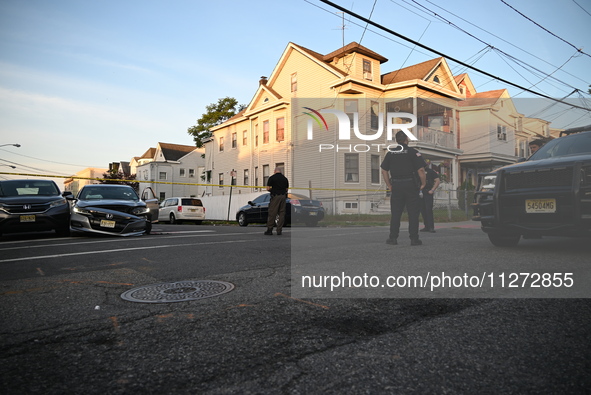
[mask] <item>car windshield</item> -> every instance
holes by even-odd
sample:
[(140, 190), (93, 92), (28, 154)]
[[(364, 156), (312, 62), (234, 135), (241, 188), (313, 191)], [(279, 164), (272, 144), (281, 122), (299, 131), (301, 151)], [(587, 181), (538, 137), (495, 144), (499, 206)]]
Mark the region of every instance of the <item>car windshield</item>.
[(579, 133), (568, 136), (557, 138), (547, 143), (531, 156), (529, 160), (537, 160), (572, 155), (591, 154), (591, 133)]
[(137, 193), (132, 188), (124, 186), (118, 187), (107, 187), (93, 186), (91, 187), (84, 187), (80, 193), (78, 198), (81, 200), (133, 200), (131, 201), (139, 200)]
[(9, 180), (0, 182), (0, 196), (4, 197), (21, 196), (58, 196), (60, 193), (56, 185), (52, 181), (29, 180)]

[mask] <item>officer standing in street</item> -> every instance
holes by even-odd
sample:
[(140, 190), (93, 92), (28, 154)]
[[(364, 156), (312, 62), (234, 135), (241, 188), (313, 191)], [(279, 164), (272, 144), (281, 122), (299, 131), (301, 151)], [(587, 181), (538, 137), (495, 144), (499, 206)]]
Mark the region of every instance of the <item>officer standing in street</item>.
[(266, 235), (272, 235), (273, 227), (275, 223), (275, 219), (277, 218), (277, 235), (282, 235), (282, 228), (284, 224), (286, 211), (286, 200), (289, 187), (289, 181), (282, 173), (282, 169), (278, 167), (274, 169), (274, 173), (268, 180), (267, 185), (267, 189), (270, 193), (271, 197), (268, 210), (267, 229), (264, 233)]
[[(422, 245), (422, 241), (419, 238), (420, 190), (424, 189), (426, 184), (425, 161), (417, 150), (408, 146), (409, 141), (408, 137), (402, 130), (396, 134), (396, 140), (398, 147), (389, 149), (381, 165), (382, 173), (388, 188), (391, 192), (391, 210), (390, 233), (386, 244), (397, 245), (401, 218), (405, 205), (408, 213), (409, 231), (412, 246)], [(420, 182), (415, 181), (417, 176)]]

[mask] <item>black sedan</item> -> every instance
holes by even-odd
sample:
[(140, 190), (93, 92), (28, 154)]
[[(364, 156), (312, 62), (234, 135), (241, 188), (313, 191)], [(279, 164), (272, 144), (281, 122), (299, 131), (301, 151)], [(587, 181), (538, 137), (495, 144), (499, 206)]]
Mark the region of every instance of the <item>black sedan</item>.
[[(84, 186), (79, 193), (72, 206), (70, 222), (71, 231), (96, 233), (108, 235), (131, 236), (150, 233), (152, 218), (158, 219), (158, 199), (142, 200), (131, 186), (124, 185), (94, 184)], [(145, 191), (142, 196), (146, 195)]]
[(69, 234), (69, 205), (64, 196), (72, 193), (66, 192), (62, 195), (56, 183), (52, 180), (33, 179), (29, 180), (0, 180), (0, 234), (5, 233), (30, 232), (55, 230), (57, 234), (63, 236)]
[[(321, 202), (317, 200), (312, 200), (306, 196), (295, 194), (288, 194), (286, 201), (286, 225), (293, 223), (304, 223), (308, 226), (315, 226), (324, 218), (325, 212)], [(248, 205), (241, 207), (237, 213), (236, 218), (240, 226), (246, 226), (250, 223), (267, 223), (268, 210), (270, 199), (270, 194), (266, 193), (249, 202)]]

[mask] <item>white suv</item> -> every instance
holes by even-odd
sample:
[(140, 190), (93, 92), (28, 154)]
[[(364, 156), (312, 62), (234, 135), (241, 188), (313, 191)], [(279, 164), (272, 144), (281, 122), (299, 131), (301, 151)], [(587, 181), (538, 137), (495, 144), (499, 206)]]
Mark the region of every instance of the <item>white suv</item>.
[(174, 197), (165, 199), (160, 205), (159, 216), (159, 221), (168, 222), (172, 224), (180, 223), (182, 221), (192, 221), (199, 224), (205, 219), (205, 208), (200, 199), (188, 197)]

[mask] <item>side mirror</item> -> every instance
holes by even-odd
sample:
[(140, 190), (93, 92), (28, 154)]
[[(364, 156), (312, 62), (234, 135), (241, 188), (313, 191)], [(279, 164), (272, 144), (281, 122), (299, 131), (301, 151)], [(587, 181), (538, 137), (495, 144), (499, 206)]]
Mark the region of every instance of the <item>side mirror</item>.
[(252, 201), (248, 201), (248, 203), (250, 206), (254, 206), (255, 205)]

